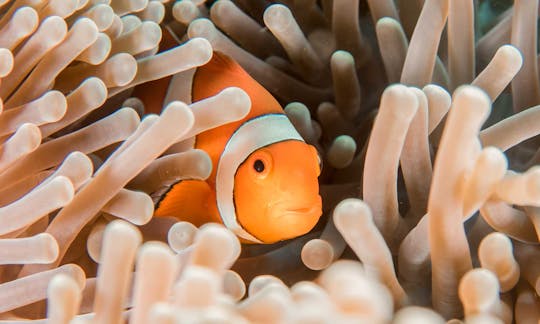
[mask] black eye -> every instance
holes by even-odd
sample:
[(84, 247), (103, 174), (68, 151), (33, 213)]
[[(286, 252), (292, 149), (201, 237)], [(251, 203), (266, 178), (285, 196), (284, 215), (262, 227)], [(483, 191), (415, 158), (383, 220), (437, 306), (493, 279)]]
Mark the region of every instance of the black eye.
[(265, 167), (264, 162), (260, 160), (256, 160), (253, 165), (253, 166), (255, 170), (256, 171), (260, 173), (264, 171)]

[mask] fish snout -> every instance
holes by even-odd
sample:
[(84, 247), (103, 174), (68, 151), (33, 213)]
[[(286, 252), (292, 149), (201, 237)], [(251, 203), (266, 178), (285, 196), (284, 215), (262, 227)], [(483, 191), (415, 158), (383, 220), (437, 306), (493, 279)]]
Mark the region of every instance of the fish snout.
[(311, 214), (313, 213), (322, 212), (322, 201), (321, 196), (317, 194), (316, 196), (309, 200), (304, 199), (300, 201), (294, 199), (294, 196), (292, 196), (291, 202), (284, 207), (284, 211), (287, 212), (302, 214)]
[(322, 201), (320, 196), (318, 195), (309, 200), (298, 201), (295, 197), (291, 197), (288, 201), (277, 206), (271, 212), (275, 223), (280, 224), (281, 232), (281, 240), (289, 239), (303, 235), (309, 232), (317, 223), (322, 214)]

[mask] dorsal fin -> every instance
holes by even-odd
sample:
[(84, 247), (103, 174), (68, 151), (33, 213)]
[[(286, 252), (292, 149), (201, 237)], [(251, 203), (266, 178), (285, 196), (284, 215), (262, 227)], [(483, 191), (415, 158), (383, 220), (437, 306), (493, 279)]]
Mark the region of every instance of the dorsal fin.
[(238, 63), (231, 58), (225, 54), (219, 51), (213, 51), (213, 54), (211, 60), (203, 66), (199, 68), (202, 68), (222, 72), (226, 70), (233, 72), (241, 72), (247, 74), (241, 67)]
[(254, 79), (234, 60), (225, 54), (215, 50), (212, 57), (208, 63), (198, 68), (193, 79), (192, 94), (192, 100), (195, 102), (215, 95), (227, 87), (238, 87), (246, 91), (250, 97), (252, 105), (251, 110), (245, 120), (250, 119), (259, 115), (269, 113), (281, 113), (282, 109), (280, 105), (274, 97), (260, 84)]

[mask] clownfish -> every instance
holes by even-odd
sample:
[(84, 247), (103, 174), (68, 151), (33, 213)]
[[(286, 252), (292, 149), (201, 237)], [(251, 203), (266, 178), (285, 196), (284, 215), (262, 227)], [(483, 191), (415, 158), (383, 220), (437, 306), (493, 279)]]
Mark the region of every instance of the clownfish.
[(198, 134), (194, 140), (193, 147), (207, 152), (214, 168), (206, 180), (183, 180), (172, 185), (159, 195), (155, 208), (154, 216), (173, 216), (181, 220), (190, 222), (197, 226), (210, 222), (222, 223), (231, 230), (245, 243), (271, 243), (296, 237), (309, 232), (317, 223), (322, 213), (322, 202), (319, 193), (320, 158), (315, 147), (306, 143), (288, 119), (279, 103), (265, 88), (256, 81), (234, 60), (219, 52), (214, 52), (213, 57), (207, 64), (175, 76), (170, 80), (165, 102), (172, 101), (171, 93), (175, 93), (175, 78), (180, 78), (185, 86), (185, 78), (191, 78), (191, 89), (179, 91), (191, 93), (191, 103), (216, 95), (227, 87), (239, 87), (249, 95), (252, 104), (250, 112), (242, 119)]

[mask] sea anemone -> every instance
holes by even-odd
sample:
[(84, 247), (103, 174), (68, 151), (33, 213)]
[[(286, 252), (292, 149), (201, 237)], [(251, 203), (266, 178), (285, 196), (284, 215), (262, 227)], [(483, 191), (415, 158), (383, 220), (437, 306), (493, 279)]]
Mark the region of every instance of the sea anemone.
[[(0, 9), (0, 323), (364, 323), (536, 323), (540, 318), (540, 155), (540, 89), (537, 47), (538, 0), (416, 0), (412, 1), (370, 0), (214, 0), (1, 0)], [(242, 118), (249, 108), (249, 99), (240, 88), (229, 88), (208, 99), (193, 103), (173, 101), (153, 115), (142, 97), (161, 90), (171, 76), (202, 65), (210, 60), (215, 50), (231, 57), (278, 99), (298, 132), (321, 153), (324, 167), (319, 179), (324, 213), (314, 230), (302, 237), (269, 245), (242, 245), (233, 233), (220, 224), (195, 225), (169, 217), (153, 217), (154, 205), (151, 195), (163, 186), (185, 179), (207, 179), (213, 163), (203, 150), (187, 149), (183, 141), (204, 131)], [(178, 44), (168, 50), (159, 43), (168, 36)]]

